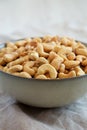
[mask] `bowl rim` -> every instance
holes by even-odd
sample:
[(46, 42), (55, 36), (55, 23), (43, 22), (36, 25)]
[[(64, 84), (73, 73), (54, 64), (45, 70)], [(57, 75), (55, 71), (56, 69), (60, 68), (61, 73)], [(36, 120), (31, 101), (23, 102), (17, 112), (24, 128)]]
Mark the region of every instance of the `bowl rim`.
[[(1, 69), (0, 72), (2, 74), (4, 74), (11, 77), (19, 79), (29, 80), (30, 82), (30, 80), (39, 81), (47, 81), (45, 82), (50, 81), (57, 81), (61, 82), (64, 81), (77, 80), (84, 78), (86, 78), (87, 76), (87, 74), (79, 76), (69, 78), (57, 79), (39, 79), (31, 78), (21, 77), (14, 75), (11, 74), (3, 71)], [(14, 44), (14, 42), (26, 39), (27, 38), (21, 38), (23, 39), (12, 40), (8, 42), (13, 42)], [(5, 47), (6, 43), (1, 43), (0, 45), (0, 49), (4, 47)], [(81, 41), (75, 40), (76, 42), (80, 42), (86, 46), (87, 46), (87, 43), (85, 43)], [(35, 37), (30, 37), (33, 38)], [(40, 38), (42, 38), (41, 36)]]

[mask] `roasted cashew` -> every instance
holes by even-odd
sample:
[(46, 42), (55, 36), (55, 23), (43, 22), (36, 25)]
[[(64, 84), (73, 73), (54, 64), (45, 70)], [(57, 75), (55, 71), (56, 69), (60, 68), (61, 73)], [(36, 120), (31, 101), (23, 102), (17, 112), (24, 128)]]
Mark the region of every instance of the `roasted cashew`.
[(23, 70), (23, 66), (21, 65), (13, 65), (15, 66), (10, 66), (12, 67), (8, 68), (7, 72), (9, 73), (13, 73), (22, 71)]
[(86, 73), (80, 68), (82, 67), (79, 66), (75, 67), (76, 75), (79, 76), (84, 75)]
[(24, 67), (24, 71), (28, 73), (32, 76), (35, 74), (35, 70), (31, 68), (34, 66), (35, 62), (33, 61), (29, 61), (25, 63)]
[(55, 79), (57, 76), (57, 71), (56, 70), (52, 65), (48, 64), (45, 64), (41, 65), (38, 69), (37, 74), (40, 75), (46, 75), (44, 74), (49, 73), (50, 78)]
[(12, 42), (8, 42), (6, 45), (6, 47), (9, 47), (15, 49), (13, 50), (17, 50), (17, 46), (13, 43)]
[(85, 66), (84, 71), (87, 75), (87, 66)]
[(33, 51), (28, 53), (30, 61), (31, 60), (37, 60), (39, 58), (39, 54), (37, 52)]
[(82, 55), (87, 56), (87, 49), (81, 48), (77, 48), (76, 47), (75, 52), (77, 55)]
[(25, 46), (27, 42), (26, 40), (21, 40), (16, 42), (15, 41), (15, 45), (18, 47)]
[(50, 62), (55, 58), (58, 56), (55, 52), (51, 51), (49, 54), (48, 61)]
[(58, 76), (59, 76), (60, 79), (65, 78), (69, 78), (76, 77), (76, 73), (73, 69), (73, 71), (71, 71), (67, 74), (60, 72)]
[(43, 43), (43, 47), (45, 52), (49, 52), (53, 50), (56, 45), (56, 43), (54, 42), (50, 43)]
[(12, 61), (16, 59), (19, 55), (17, 52), (13, 52), (9, 54), (5, 54), (4, 57), (4, 61), (7, 62), (7, 63)]
[(64, 74), (65, 70), (65, 64), (61, 64), (59, 70), (59, 72), (63, 72)]
[(76, 56), (76, 60), (77, 60), (81, 62), (85, 60), (86, 58), (86, 56), (82, 55), (78, 55)]
[(86, 59), (82, 61), (82, 65), (84, 66), (87, 66), (87, 59)]
[(58, 56), (52, 60), (51, 65), (58, 71), (62, 62), (63, 62), (63, 58), (62, 58), (59, 56)]
[(44, 52), (44, 49), (42, 44), (38, 44), (37, 49), (37, 53), (38, 51), (39, 55), (47, 58), (49, 55), (48, 53)]
[(27, 78), (31, 78), (31, 75), (29, 73), (25, 72), (15, 72), (17, 73), (12, 73), (15, 75), (21, 77)]
[(38, 79), (46, 79), (48, 78), (44, 75), (39, 75), (34, 78)]
[(47, 59), (43, 57), (40, 57), (36, 60), (35, 65), (35, 66), (39, 67), (40, 65), (48, 63), (48, 60)]
[(7, 66), (10, 67), (18, 64), (22, 64), (27, 61), (28, 61), (29, 57), (28, 54), (27, 56), (21, 57), (20, 58), (8, 63)]
[(72, 52), (70, 53), (68, 53), (67, 56), (68, 60), (74, 60), (76, 57), (74, 53)]
[(80, 63), (80, 61), (68, 60), (64, 62), (65, 66), (66, 69), (70, 69), (75, 67), (79, 65)]

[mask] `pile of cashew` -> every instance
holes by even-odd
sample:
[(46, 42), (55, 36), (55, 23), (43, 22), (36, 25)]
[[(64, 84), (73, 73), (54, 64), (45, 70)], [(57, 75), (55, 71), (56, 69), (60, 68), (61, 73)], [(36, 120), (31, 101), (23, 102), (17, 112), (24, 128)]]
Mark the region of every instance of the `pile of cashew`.
[(16, 43), (8, 42), (4, 48), (0, 49), (0, 70), (11, 74), (16, 76), (28, 78), (45, 79), (55, 79), (70, 78), (87, 74), (87, 47), (83, 44), (81, 42), (77, 42), (73, 39), (67, 37), (63, 37), (55, 36), (54, 37), (50, 36), (45, 36), (41, 38), (38, 37), (34, 38), (29, 38), (22, 40), (14, 42)]

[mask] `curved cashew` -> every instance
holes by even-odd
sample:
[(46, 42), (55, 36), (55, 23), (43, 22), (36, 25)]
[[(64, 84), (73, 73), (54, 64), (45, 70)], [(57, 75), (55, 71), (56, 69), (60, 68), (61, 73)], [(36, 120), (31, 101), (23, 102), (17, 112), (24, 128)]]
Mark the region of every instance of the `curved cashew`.
[(39, 67), (40, 65), (48, 63), (48, 60), (47, 59), (43, 57), (40, 57), (36, 60), (35, 65), (35, 66)]
[(81, 48), (76, 48), (75, 53), (78, 55), (82, 55), (87, 56), (87, 49)]
[(39, 58), (39, 54), (37, 52), (33, 51), (29, 53), (28, 52), (29, 58), (29, 59), (33, 60), (37, 60)]
[(86, 73), (80, 68), (82, 67), (79, 66), (75, 67), (76, 75), (79, 76), (84, 75)]
[(60, 79), (65, 78), (69, 78), (76, 77), (76, 72), (75, 71), (71, 71), (67, 74), (60, 72), (62, 73), (58, 73), (60, 74), (58, 75)]
[(1, 58), (0, 59), (0, 65), (5, 65), (6, 63), (3, 57)]
[(68, 60), (74, 60), (76, 56), (75, 55), (72, 51), (71, 53), (68, 53), (67, 56)]
[(62, 58), (59, 56), (56, 57), (56, 59), (55, 57), (51, 63), (52, 66), (58, 71), (62, 62), (63, 62), (63, 58)]
[(29, 73), (25, 72), (19, 72), (21, 73), (15, 72), (17, 73), (12, 73), (15, 75), (21, 77), (27, 78), (31, 78), (31, 75)]
[(78, 61), (70, 60), (71, 61), (68, 60), (64, 62), (65, 66), (66, 69), (70, 69), (75, 67), (79, 65), (80, 63), (80, 61)]
[(59, 72), (63, 72), (64, 74), (65, 70), (65, 65), (63, 64), (61, 64), (59, 70)]
[(14, 53), (6, 54), (4, 56), (4, 61), (8, 63), (9, 62), (10, 62), (16, 59), (19, 55), (17, 52), (12, 52)]
[(24, 71), (30, 74), (30, 75), (34, 75), (35, 74), (35, 70), (31, 68), (34, 66), (35, 62), (33, 61), (29, 61), (25, 63), (24, 67)]
[(82, 65), (84, 66), (87, 66), (87, 59), (86, 59), (82, 61)]
[(48, 61), (50, 62), (55, 58), (58, 56), (55, 52), (51, 51), (49, 54)]
[(49, 55), (48, 53), (44, 52), (44, 49), (42, 44), (38, 44), (37, 49), (37, 53), (38, 51), (39, 55), (47, 58)]
[(18, 47), (25, 46), (27, 42), (26, 40), (21, 40), (16, 42), (15, 41), (15, 45)]
[(13, 43), (12, 42), (8, 42), (6, 45), (6, 47), (14, 48), (14, 50), (17, 50), (17, 46)]
[(8, 63), (7, 66), (8, 67), (9, 67), (19, 64), (23, 64), (25, 62), (29, 60), (29, 56), (27, 55), (28, 56), (20, 57), (20, 58)]
[(44, 74), (49, 73), (50, 78), (55, 79), (57, 76), (57, 71), (56, 70), (52, 65), (48, 64), (45, 64), (41, 65), (38, 69), (37, 74), (39, 75), (43, 75), (41, 74), (46, 75)]
[(50, 43), (43, 43), (43, 47), (45, 52), (49, 52), (53, 50), (56, 44), (57, 43), (54, 42)]
[(86, 56), (82, 55), (77, 55), (76, 57), (76, 61), (77, 60), (81, 62), (86, 59)]
[(10, 66), (12, 67), (8, 68), (7, 72), (9, 73), (13, 73), (22, 71), (23, 70), (23, 66), (21, 65), (13, 65), (15, 66)]
[(48, 78), (44, 75), (39, 75), (34, 78), (38, 79), (46, 79)]

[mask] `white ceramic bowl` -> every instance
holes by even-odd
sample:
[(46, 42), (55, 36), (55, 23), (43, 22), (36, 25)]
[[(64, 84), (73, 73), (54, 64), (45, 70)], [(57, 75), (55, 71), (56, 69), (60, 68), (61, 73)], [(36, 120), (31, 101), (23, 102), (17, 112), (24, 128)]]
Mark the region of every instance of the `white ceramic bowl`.
[[(55, 80), (49, 80), (31, 79), (23, 78), (11, 75), (4, 72), (0, 71), (0, 86), (1, 86), (3, 91), (14, 97), (19, 101), (26, 104), (39, 107), (56, 107), (63, 106), (67, 104), (69, 104), (73, 102), (81, 97), (85, 94), (87, 93), (87, 75), (82, 76), (78, 77), (65, 79)], [(3, 44), (0, 46), (3, 47)]]

